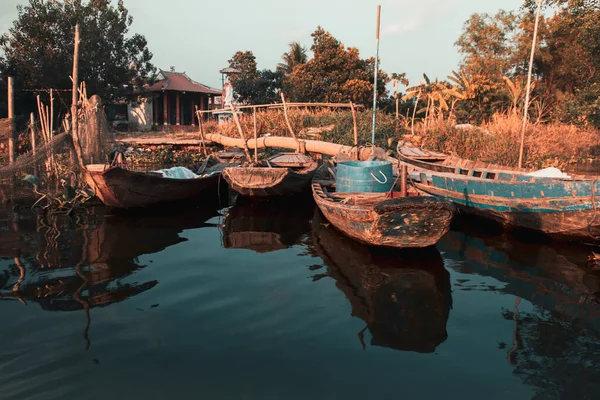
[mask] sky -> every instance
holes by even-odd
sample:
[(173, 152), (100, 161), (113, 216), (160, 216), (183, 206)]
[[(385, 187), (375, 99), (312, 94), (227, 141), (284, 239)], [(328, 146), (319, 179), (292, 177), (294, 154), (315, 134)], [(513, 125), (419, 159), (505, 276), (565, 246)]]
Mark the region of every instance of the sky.
[[(347, 0), (228, 0), (223, 2), (212, 0), (125, 0), (125, 5), (134, 19), (131, 31), (146, 36), (155, 66), (167, 70), (173, 65), (178, 72), (185, 72), (194, 80), (216, 88), (221, 88), (220, 70), (228, 65), (228, 61), (236, 51), (253, 50), (259, 69), (274, 69), (291, 42), (296, 41), (309, 48), (312, 43), (311, 33), (320, 25), (348, 47), (356, 47), (364, 59), (376, 53), (375, 39), (377, 5), (381, 4), (380, 68), (388, 73), (406, 72), (411, 84), (418, 84), (425, 72), (430, 78), (444, 79), (459, 65), (460, 57), (454, 44), (462, 32), (463, 23), (473, 14), (485, 12), (493, 14), (500, 9), (517, 10), (524, 0)], [(28, 4), (29, 0), (0, 0), (0, 32), (5, 34), (18, 16), (16, 6)]]

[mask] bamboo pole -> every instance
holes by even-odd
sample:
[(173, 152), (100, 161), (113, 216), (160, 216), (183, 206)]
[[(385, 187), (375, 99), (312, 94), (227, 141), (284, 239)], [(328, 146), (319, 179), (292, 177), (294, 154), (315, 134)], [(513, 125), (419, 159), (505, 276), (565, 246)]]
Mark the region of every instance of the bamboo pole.
[(198, 110), (197, 106), (195, 106), (198, 119), (199, 123), (199, 128), (201, 139), (201, 147), (203, 150), (205, 158), (208, 155), (206, 147), (206, 142), (205, 142), (203, 125), (202, 116), (198, 114)]
[(356, 111), (352, 102), (350, 102), (350, 104), (353, 120), (354, 143), (354, 145), (356, 148), (356, 158), (358, 161), (358, 135), (357, 122)]
[(526, 95), (524, 107), (524, 112), (522, 128), (521, 135), (521, 141), (520, 145), (518, 167), (522, 168), (523, 157), (524, 149), (525, 133), (528, 119), (528, 111), (530, 98), (530, 94), (532, 74), (533, 64), (537, 38), (539, 22), (540, 13), (542, 4), (542, 0), (538, 0), (537, 8), (535, 18), (534, 33), (532, 42), (530, 58), (529, 63), (528, 76), (526, 90)]
[(237, 112), (234, 105), (230, 103), (230, 109), (232, 112), (234, 121), (237, 127), (240, 137), (243, 142), (243, 144), (244, 150), (248, 160), (250, 161), (252, 159), (250, 155), (248, 146), (239, 119), (237, 115)]
[[(253, 139), (238, 139), (218, 134), (206, 133), (206, 141), (217, 143), (229, 147), (234, 147), (265, 148), (271, 148), (296, 149), (297, 145), (296, 141), (292, 138), (275, 136), (261, 137), (256, 144)], [(351, 146), (346, 146), (328, 142), (313, 140), (304, 140), (307, 152), (324, 154), (332, 156), (335, 156), (341, 153), (351, 156), (355, 148)], [(373, 153), (374, 146), (358, 147), (359, 160), (367, 160)]]
[(14, 164), (16, 155), (15, 142), (15, 132), (16, 128), (15, 124), (14, 107), (14, 82), (13, 77), (8, 77), (8, 118), (10, 121), (10, 129), (8, 141), (9, 164)]
[(375, 60), (374, 83), (373, 106), (372, 134), (372, 144), (376, 143), (375, 142), (376, 118), (377, 104), (377, 89), (379, 54), (379, 43), (380, 25), (380, 21), (381, 5), (378, 5), (377, 10), (377, 16), (376, 39), (376, 56)]
[(281, 100), (282, 98), (283, 109), (285, 120), (288, 128), (293, 138), (297, 141), (299, 141), (298, 140), (294, 132), (292, 127), (287, 113), (287, 109), (285, 99), (283, 92), (280, 92)]
[(84, 166), (82, 150), (79, 139), (78, 124), (78, 90), (79, 84), (78, 79), (79, 53), (80, 39), (79, 26), (78, 23), (75, 27), (74, 52), (72, 80), (72, 95), (71, 118), (72, 121), (71, 125), (73, 141), (79, 164), (82, 168)]
[(416, 100), (413, 112), (411, 124), (411, 134), (414, 135), (414, 123), (416, 115), (416, 113), (420, 96), (420, 93), (419, 93), (416, 98)]
[(254, 134), (255, 144), (254, 159), (255, 163), (259, 164), (258, 163), (258, 157), (257, 153), (258, 151), (257, 147), (258, 139), (257, 125), (256, 108), (253, 108), (253, 116)]
[(36, 144), (35, 125), (35, 119), (33, 111), (30, 115), (30, 128), (32, 152), (35, 156), (36, 152)]
[(50, 89), (50, 129), (49, 127), (50, 136), (54, 135), (53, 134), (53, 130), (54, 124), (53, 125), (54, 110), (53, 91), (53, 89)]

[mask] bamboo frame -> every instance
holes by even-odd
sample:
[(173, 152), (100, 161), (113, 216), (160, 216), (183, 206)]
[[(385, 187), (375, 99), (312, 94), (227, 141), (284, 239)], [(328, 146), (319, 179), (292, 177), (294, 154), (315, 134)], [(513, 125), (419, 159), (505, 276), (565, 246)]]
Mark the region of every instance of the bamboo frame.
[[(349, 104), (345, 103), (286, 103), (285, 106), (287, 108), (316, 107), (327, 108), (350, 108)], [(272, 109), (283, 108), (285, 105), (278, 103), (272, 103), (274, 104), (251, 105), (243, 106), (239, 106), (235, 108), (238, 110), (256, 109), (261, 108)], [(209, 114), (226, 111), (228, 109), (222, 108), (221, 109), (205, 110), (199, 110), (196, 114)], [(359, 107), (356, 104), (355, 107)]]

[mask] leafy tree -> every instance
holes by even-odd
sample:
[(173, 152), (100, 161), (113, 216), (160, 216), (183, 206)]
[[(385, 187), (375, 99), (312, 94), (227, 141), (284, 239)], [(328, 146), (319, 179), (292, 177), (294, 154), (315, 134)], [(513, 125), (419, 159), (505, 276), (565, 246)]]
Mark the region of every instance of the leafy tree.
[[(368, 106), (372, 103), (375, 58), (361, 59), (357, 48), (347, 48), (338, 40), (319, 26), (312, 35), (314, 43), (311, 47), (314, 57), (307, 62), (294, 68), (293, 72), (284, 78), (284, 90), (293, 101), (312, 102), (347, 102), (351, 101)], [(384, 85), (389, 81), (386, 72), (379, 71), (378, 82), (378, 98), (384, 98), (387, 91)]]
[(256, 59), (252, 51), (237, 51), (229, 61), (229, 67), (237, 69), (241, 73), (232, 75), (230, 79), (234, 89), (234, 94), (239, 102), (250, 104), (266, 104), (273, 103), (278, 101), (278, 94), (282, 87), (284, 72), (280, 71), (262, 70), (257, 70), (257, 66)]
[(257, 67), (256, 59), (252, 51), (237, 51), (234, 55), (229, 61), (228, 59), (229, 67), (236, 69), (241, 72), (238, 74), (232, 74), (229, 79), (233, 85), (235, 90), (238, 79), (245, 80), (247, 81), (256, 79), (258, 74)]
[(290, 51), (283, 54), (282, 59), (285, 62), (277, 64), (277, 70), (289, 74), (293, 71), (296, 66), (303, 64), (307, 62), (307, 49), (303, 46), (302, 46), (297, 42), (292, 42), (290, 45)]
[(147, 42), (144, 36), (137, 34), (129, 35), (129, 29), (133, 20), (121, 0), (114, 7), (109, 0), (74, 0), (56, 1), (30, 0), (27, 6), (18, 6), (18, 17), (9, 31), (0, 38), (0, 46), (4, 52), (0, 65), (2, 75), (14, 75), (16, 88), (71, 88), (70, 78), (72, 67), (75, 25), (79, 23), (81, 36), (79, 74), (81, 80), (85, 80), (89, 96), (96, 93), (106, 100), (114, 100), (123, 98), (131, 94), (154, 74), (155, 69), (151, 62), (152, 55), (147, 47)]

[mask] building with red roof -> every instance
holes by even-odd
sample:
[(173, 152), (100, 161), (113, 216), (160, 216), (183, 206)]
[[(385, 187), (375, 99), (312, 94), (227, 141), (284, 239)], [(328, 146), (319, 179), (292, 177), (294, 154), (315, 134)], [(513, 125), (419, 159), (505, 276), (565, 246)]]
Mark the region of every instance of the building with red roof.
[(146, 87), (146, 90), (154, 93), (153, 100), (153, 121), (154, 125), (177, 125), (186, 126), (197, 124), (197, 118), (195, 113), (196, 109), (201, 110), (213, 109), (215, 104), (215, 97), (221, 97), (221, 91), (199, 83), (194, 81), (184, 72), (165, 71), (161, 70), (155, 83)]

